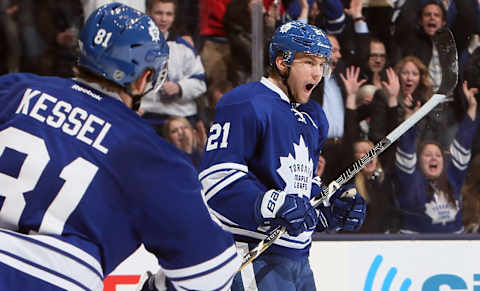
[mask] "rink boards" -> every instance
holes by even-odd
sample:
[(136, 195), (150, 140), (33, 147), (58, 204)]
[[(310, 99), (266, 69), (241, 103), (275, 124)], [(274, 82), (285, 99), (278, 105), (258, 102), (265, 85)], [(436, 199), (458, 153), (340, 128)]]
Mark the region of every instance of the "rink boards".
[[(458, 235), (454, 236), (436, 235), (329, 235), (319, 237), (313, 243), (310, 258), (311, 266), (314, 272), (318, 290), (350, 291), (354, 290), (371, 291), (394, 291), (419, 290), (426, 291), (459, 290), (467, 290), (480, 291), (480, 235)], [(120, 265), (105, 281), (105, 291), (120, 291), (135, 290), (136, 284), (145, 271), (158, 269), (155, 258), (141, 247), (137, 252)]]

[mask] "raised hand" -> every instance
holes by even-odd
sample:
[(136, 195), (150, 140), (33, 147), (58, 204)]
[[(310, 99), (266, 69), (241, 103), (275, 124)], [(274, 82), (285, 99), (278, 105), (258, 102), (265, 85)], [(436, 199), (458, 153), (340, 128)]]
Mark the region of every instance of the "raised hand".
[(354, 18), (362, 17), (362, 0), (351, 0), (350, 3), (350, 8), (348, 9), (344, 9), (344, 12)]
[(388, 107), (394, 107), (398, 105), (398, 97), (400, 89), (400, 84), (398, 76), (392, 68), (391, 67), (386, 69), (387, 79), (387, 81), (382, 81), (382, 85), (387, 96), (387, 101)]
[(478, 92), (478, 88), (468, 88), (468, 82), (464, 81), (462, 85), (462, 89), (466, 97), (467, 102), (468, 104), (467, 113), (473, 121), (476, 117), (477, 101), (475, 97), (475, 96)]
[(362, 84), (366, 82), (366, 79), (358, 80), (360, 72), (360, 68), (358, 67), (351, 66), (346, 69), (346, 78), (343, 74), (339, 74), (344, 84), (347, 94), (346, 107), (349, 109), (356, 109), (356, 107), (355, 102), (357, 93)]

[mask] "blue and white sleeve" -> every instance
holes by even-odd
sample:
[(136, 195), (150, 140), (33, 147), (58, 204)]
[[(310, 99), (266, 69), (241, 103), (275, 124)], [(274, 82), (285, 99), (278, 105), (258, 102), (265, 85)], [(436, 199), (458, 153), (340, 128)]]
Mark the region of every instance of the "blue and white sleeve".
[(450, 156), (450, 160), (447, 166), (447, 172), (449, 176), (453, 187), (456, 189), (460, 189), (463, 183), (469, 163), (471, 159), (471, 150), (474, 137), (475, 137), (476, 129), (478, 125), (478, 118), (474, 121), (467, 115), (463, 121), (460, 124), (457, 130), (456, 136), (449, 148)]
[(199, 178), (202, 184), (205, 197), (208, 204), (215, 215), (223, 224), (234, 227), (238, 225), (256, 230), (258, 226), (254, 218), (254, 209), (255, 201), (259, 194), (264, 193), (267, 189), (249, 169), (249, 162), (255, 154), (257, 143), (261, 138), (262, 127), (251, 104), (247, 102), (239, 104), (234, 104), (217, 107), (215, 121), (211, 128), (202, 162)]
[(413, 127), (410, 129), (399, 138), (397, 148), (396, 147), (395, 163), (397, 171), (400, 175), (411, 175), (415, 172), (417, 160), (415, 149), (415, 145), (416, 131), (415, 127)]

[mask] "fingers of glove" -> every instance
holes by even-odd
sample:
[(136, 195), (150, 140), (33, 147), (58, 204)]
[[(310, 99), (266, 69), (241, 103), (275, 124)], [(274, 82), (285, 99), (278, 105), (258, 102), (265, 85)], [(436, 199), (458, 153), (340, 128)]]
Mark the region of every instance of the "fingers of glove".
[(324, 214), (321, 211), (318, 216), (319, 220), (318, 224), (317, 225), (315, 230), (318, 232), (322, 232), (326, 230), (329, 226), (328, 221)]
[(311, 230), (315, 229), (319, 219), (318, 215), (315, 209), (311, 207), (307, 210), (305, 217), (304, 215), (305, 221), (305, 226), (306, 230)]
[(305, 227), (304, 220), (302, 219), (298, 219), (296, 220), (287, 222), (284, 225), (286, 228), (288, 234), (295, 237), (297, 236), (306, 230)]
[(348, 213), (352, 207), (354, 203), (354, 200), (352, 199), (347, 199), (346, 201), (338, 199), (334, 201), (334, 202), (332, 210), (332, 213), (334, 217), (343, 216), (347, 216)]

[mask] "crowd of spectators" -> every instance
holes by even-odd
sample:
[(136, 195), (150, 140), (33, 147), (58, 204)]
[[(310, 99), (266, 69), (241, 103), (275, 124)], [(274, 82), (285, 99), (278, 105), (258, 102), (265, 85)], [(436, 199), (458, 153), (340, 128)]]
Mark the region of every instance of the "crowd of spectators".
[[(332, 45), (331, 76), (319, 84), (312, 93), (312, 100), (322, 105), (330, 125), (328, 135), (317, 169), (326, 184), (334, 179), (436, 93), (442, 82), (442, 73), (451, 67), (431, 40), (439, 31), (449, 27), (455, 38), (459, 60), (459, 81), (448, 102), (441, 104), (389, 149), (364, 168), (353, 181), (367, 202), (367, 219), (361, 233), (410, 232), (478, 232), (480, 221), (480, 144), (476, 100), (480, 86), (480, 0), (391, 0), (377, 1), (355, 0), (138, 0), (118, 0), (150, 14), (168, 41), (170, 56), (167, 72), (168, 77), (160, 92), (146, 97), (139, 112), (160, 134), (191, 156), (193, 164), (197, 167), (207, 138), (217, 101), (225, 92), (242, 83), (256, 80), (252, 73), (252, 26), (255, 9), (262, 8), (262, 30), (265, 45), (277, 26), (291, 19), (315, 24), (325, 30)], [(97, 6), (112, 1), (76, 0), (63, 1), (45, 0), (0, 0), (2, 23), (0, 49), (5, 57), (0, 64), (0, 73), (23, 72), (71, 77), (79, 48), (77, 35), (87, 14)]]

